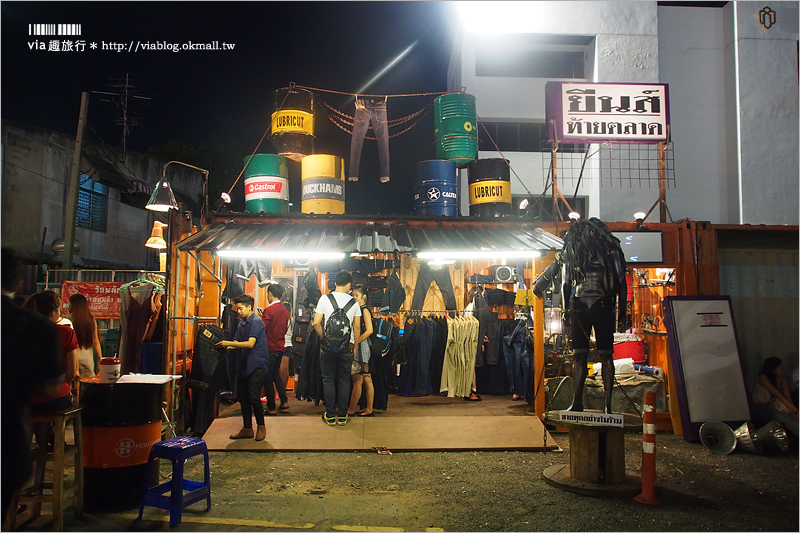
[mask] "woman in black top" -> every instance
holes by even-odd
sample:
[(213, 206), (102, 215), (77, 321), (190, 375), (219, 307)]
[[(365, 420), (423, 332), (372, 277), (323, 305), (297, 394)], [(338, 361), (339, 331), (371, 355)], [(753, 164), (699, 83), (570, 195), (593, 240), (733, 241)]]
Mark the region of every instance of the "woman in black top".
[(351, 417), (354, 413), (362, 395), (362, 387), (366, 396), (366, 409), (359, 416), (368, 417), (373, 416), (374, 387), (369, 369), (369, 361), (371, 353), (369, 338), (373, 332), (373, 328), (367, 289), (363, 284), (358, 284), (352, 287), (353, 296), (359, 304), (362, 312), (362, 332), (355, 338), (355, 350), (351, 378), (353, 384), (350, 404), (348, 413)]

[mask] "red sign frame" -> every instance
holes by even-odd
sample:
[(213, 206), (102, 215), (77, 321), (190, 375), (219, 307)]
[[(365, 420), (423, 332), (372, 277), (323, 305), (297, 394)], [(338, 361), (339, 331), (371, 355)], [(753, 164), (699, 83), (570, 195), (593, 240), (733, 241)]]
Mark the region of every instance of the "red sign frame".
[(70, 296), (77, 293), (83, 294), (87, 299), (90, 311), (96, 319), (120, 319), (121, 301), (119, 290), (123, 282), (72, 281), (64, 280), (61, 286), (61, 313), (66, 314), (70, 313), (69, 302)]

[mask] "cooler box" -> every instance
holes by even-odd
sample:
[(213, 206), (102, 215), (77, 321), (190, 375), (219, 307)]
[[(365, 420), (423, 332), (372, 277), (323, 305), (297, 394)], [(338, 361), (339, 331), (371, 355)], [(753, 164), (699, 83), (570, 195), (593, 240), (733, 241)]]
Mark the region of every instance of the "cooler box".
[(627, 358), (633, 359), (634, 363), (644, 364), (646, 362), (645, 357), (643, 341), (626, 341), (628, 342), (615, 343), (613, 346), (613, 357), (615, 360)]

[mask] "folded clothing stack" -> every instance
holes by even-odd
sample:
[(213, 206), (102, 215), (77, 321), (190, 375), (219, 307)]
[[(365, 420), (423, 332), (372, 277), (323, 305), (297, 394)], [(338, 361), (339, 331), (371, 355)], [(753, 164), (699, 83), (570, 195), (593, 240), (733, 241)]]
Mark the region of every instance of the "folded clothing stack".
[(473, 274), (468, 280), (472, 283), (482, 283), (480, 284), (493, 283), (494, 281), (494, 276), (490, 275), (477, 274)]
[(500, 289), (486, 288), (484, 291), (485, 300), (490, 305), (514, 305), (516, 294), (513, 292), (507, 291)]

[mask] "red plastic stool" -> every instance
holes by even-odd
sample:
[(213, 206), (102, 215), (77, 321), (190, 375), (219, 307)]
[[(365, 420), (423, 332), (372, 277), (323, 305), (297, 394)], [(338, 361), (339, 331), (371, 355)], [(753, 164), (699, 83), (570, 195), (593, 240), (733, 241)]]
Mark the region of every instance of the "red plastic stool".
[[(146, 476), (144, 483), (144, 494), (140, 509), (138, 518), (142, 520), (144, 505), (170, 510), (170, 527), (177, 527), (181, 522), (183, 509), (189, 505), (206, 498), (207, 507), (205, 511), (211, 510), (209, 457), (206, 443), (201, 439), (186, 437), (178, 437), (156, 443), (152, 448), (149, 455), (147, 472), (151, 472), (152, 462), (157, 458), (162, 458), (170, 460), (173, 466), (172, 480), (151, 487)], [(189, 458), (198, 455), (204, 455), (204, 482), (183, 479), (184, 462)], [(170, 490), (169, 496), (164, 494)]]

